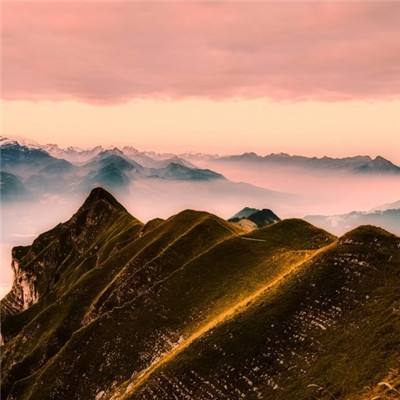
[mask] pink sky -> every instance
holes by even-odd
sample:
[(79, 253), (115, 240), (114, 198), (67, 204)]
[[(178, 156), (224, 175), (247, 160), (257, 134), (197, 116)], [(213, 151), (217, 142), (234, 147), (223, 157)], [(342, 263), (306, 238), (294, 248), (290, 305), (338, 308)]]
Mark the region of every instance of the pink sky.
[[(399, 123), (394, 110), (400, 103), (400, 3), (372, 2), (247, 3), (229, 2), (208, 3), (82, 2), (23, 2), (3, 1), (3, 70), (2, 91), (5, 134), (20, 134), (41, 140), (64, 142), (68, 138), (72, 144), (113, 141), (150, 146), (168, 147), (179, 140), (181, 146), (231, 151), (241, 146), (225, 146), (233, 132), (246, 141), (261, 142), (259, 152), (264, 150), (277, 131), (283, 140), (273, 140), (273, 150), (292, 151), (309, 149), (317, 154), (379, 153), (396, 158), (394, 148), (399, 146)], [(127, 117), (126, 107), (132, 103), (133, 115), (139, 102), (153, 119), (162, 118), (172, 109), (174, 118), (180, 115), (179, 121), (168, 121), (164, 129), (151, 121)], [(186, 112), (191, 101), (197, 104), (202, 131), (198, 130)], [(213, 125), (218, 111), (228, 114), (234, 112), (232, 119), (224, 118), (224, 123)], [(341, 143), (332, 147), (332, 135), (348, 138), (351, 144)], [(295, 120), (283, 117), (288, 107), (298, 107)], [(196, 144), (189, 136), (203, 134), (207, 143)], [(106, 122), (100, 129), (94, 120), (101, 120), (105, 114)], [(256, 101), (258, 112), (250, 109), (251, 101)], [(278, 121), (270, 115), (283, 115)], [(264, 118), (261, 111), (264, 103), (266, 112)], [(71, 125), (74, 116), (79, 121)], [(147, 131), (148, 142), (142, 135)]]

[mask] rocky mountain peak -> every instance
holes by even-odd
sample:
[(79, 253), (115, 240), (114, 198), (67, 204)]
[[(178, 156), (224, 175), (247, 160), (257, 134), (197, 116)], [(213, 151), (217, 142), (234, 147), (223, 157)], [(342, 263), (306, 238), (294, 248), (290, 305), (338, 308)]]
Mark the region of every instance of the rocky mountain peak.
[(112, 194), (101, 187), (97, 187), (92, 189), (89, 195), (78, 212), (91, 208), (95, 207), (99, 202), (105, 203), (113, 208), (126, 211), (124, 207), (118, 202)]
[(109, 228), (120, 221), (124, 221), (128, 224), (138, 221), (130, 215), (122, 205), (108, 192), (102, 188), (98, 187), (91, 191), (88, 197), (71, 219), (38, 236), (30, 246), (23, 246), (15, 247), (12, 252), (12, 265), (15, 277), (12, 289), (8, 295), (2, 300), (2, 317), (12, 314), (17, 314), (33, 305), (56, 285), (61, 276), (65, 273), (64, 265), (67, 261), (72, 269), (79, 268), (77, 261), (82, 257), (93, 257), (94, 263), (100, 255), (96, 255), (96, 249), (102, 241), (106, 240), (106, 233)]

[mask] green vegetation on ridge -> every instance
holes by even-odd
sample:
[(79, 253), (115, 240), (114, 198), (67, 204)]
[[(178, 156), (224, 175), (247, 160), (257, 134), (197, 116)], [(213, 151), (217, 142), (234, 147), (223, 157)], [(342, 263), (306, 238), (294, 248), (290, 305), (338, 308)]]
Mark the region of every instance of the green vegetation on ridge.
[[(375, 385), (395, 367), (399, 353), (400, 329), (396, 311), (400, 305), (398, 290), (400, 286), (400, 239), (375, 227), (360, 227), (339, 239), (300, 219), (285, 220), (250, 232), (208, 213), (186, 210), (166, 220), (153, 220), (144, 225), (129, 215), (115, 199), (102, 189), (96, 189), (71, 220), (40, 236), (32, 246), (15, 250), (20, 269), (28, 283), (37, 282), (38, 299), (25, 310), (11, 309), (11, 298), (2, 303), (11, 310), (3, 319), (2, 333), (5, 339), (2, 355), (3, 396), (12, 399), (172, 399), (292, 399), (329, 398), (329, 392), (339, 400), (362, 394), (366, 385)], [(13, 297), (19, 297), (19, 287), (16, 281)]]

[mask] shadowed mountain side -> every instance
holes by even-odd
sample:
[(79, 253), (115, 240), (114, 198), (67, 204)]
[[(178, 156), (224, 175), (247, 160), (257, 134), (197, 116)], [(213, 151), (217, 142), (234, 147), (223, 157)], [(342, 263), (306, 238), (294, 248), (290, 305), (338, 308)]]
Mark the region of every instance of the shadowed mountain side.
[[(20, 327), (20, 323), (25, 323), (35, 316), (36, 312), (46, 304), (51, 304), (66, 288), (77, 280), (88, 270), (96, 266), (104, 257), (103, 251), (127, 235), (133, 235), (140, 228), (141, 223), (131, 216), (115, 199), (112, 195), (100, 188), (92, 191), (82, 206), (68, 222), (58, 224), (55, 228), (41, 235), (29, 246), (21, 246), (13, 248), (12, 255), (12, 265), (15, 276), (13, 287), (9, 294), (1, 301), (3, 326), (2, 331), (4, 340), (17, 332)], [(30, 307), (43, 299), (39, 307)], [(18, 314), (26, 309), (24, 314)], [(106, 252), (108, 257), (110, 252)]]
[(246, 207), (240, 211), (230, 218), (229, 219), (230, 222), (235, 222), (240, 224), (238, 225), (245, 223), (243, 222), (249, 221), (253, 223), (260, 228), (274, 223), (280, 221), (280, 219), (274, 212), (269, 209), (262, 209), (262, 210)]
[[(13, 248), (13, 265), (15, 273), (14, 283), (11, 291), (1, 302), (2, 316), (2, 338), (7, 343), (3, 349), (2, 372), (9, 368), (7, 354), (13, 354), (14, 368), (10, 376), (29, 373), (31, 369), (39, 366), (56, 353), (69, 337), (73, 330), (79, 326), (79, 314), (85, 310), (85, 302), (90, 302), (90, 294), (95, 294), (110, 278), (114, 272), (113, 268), (100, 270), (99, 265), (129, 238), (134, 238), (141, 228), (142, 224), (126, 212), (126, 210), (107, 192), (99, 188), (93, 190), (83, 205), (70, 220), (39, 236), (31, 246)], [(82, 283), (87, 273), (92, 273), (100, 278), (96, 282), (92, 281), (87, 293), (80, 296), (72, 294), (67, 300), (64, 296), (78, 282)], [(1, 390), (7, 390), (8, 380), (3, 378)], [(21, 346), (21, 337), (28, 342)], [(39, 332), (47, 332), (42, 337)]]
[[(21, 246), (13, 248), (13, 267), (16, 277), (13, 292), (17, 301), (14, 307), (7, 307), (8, 300), (2, 301), (3, 307), (3, 315), (12, 314), (27, 308), (52, 289), (54, 285), (66, 270), (64, 266), (71, 267), (86, 251), (95, 246), (100, 247), (98, 241), (110, 239), (103, 233), (121, 219), (134, 220), (123, 207), (107, 192), (100, 188), (92, 191), (83, 205), (69, 221), (59, 224), (51, 230), (40, 235), (31, 246)], [(16, 307), (20, 302), (20, 308)]]
[(138, 177), (143, 173), (144, 169), (141, 165), (132, 160), (127, 159), (121, 151), (116, 149), (114, 150), (108, 150), (100, 153), (81, 168), (89, 171), (81, 184), (83, 189), (96, 185), (100, 185), (109, 188), (124, 188), (127, 190), (132, 177)]
[(68, 170), (72, 168), (72, 164), (67, 161), (53, 157), (45, 151), (41, 149), (37, 149), (22, 145), (17, 142), (9, 142), (11, 143), (1, 144), (0, 148), (0, 152), (2, 167), (5, 170), (14, 169), (18, 171), (27, 168), (31, 171), (35, 169), (45, 172), (60, 172)]
[[(206, 213), (187, 210), (165, 222), (161, 220), (153, 220), (144, 226), (139, 223), (134, 223), (132, 229), (128, 226), (118, 226), (115, 238), (110, 236), (104, 244), (97, 243), (95, 254), (88, 253), (72, 266), (77, 265), (78, 273), (66, 274), (66, 279), (60, 279), (49, 294), (36, 304), (22, 313), (8, 318), (3, 325), (3, 334), (7, 343), (3, 366), (3, 372), (7, 371), (11, 381), (17, 376), (23, 376), (39, 367), (67, 341), (72, 333), (81, 325), (84, 315), (92, 303), (112, 282), (125, 265), (144, 265), (159, 254), (164, 254), (164, 259), (176, 260), (168, 268), (179, 268), (176, 250), (172, 246), (169, 254), (167, 250), (169, 245), (193, 230), (192, 245), (183, 246), (181, 256), (182, 262), (213, 245), (217, 241), (242, 231), (222, 220)], [(143, 290), (152, 285), (155, 279), (162, 277), (163, 271), (153, 270), (153, 274), (147, 273), (146, 278), (153, 278), (145, 281), (138, 280), (136, 288), (129, 288), (129, 293)], [(112, 196), (101, 189), (102, 194), (107, 194), (110, 206), (120, 206)], [(93, 204), (94, 191), (76, 215), (82, 214), (82, 209), (86, 210), (86, 203)], [(20, 330), (23, 325), (23, 330), (14, 340), (8, 343), (12, 335)], [(7, 389), (8, 379), (3, 379), (3, 392)], [(63, 261), (64, 268), (71, 270), (71, 266)], [(7, 360), (13, 360), (13, 365), (8, 365)], [(211, 219), (215, 219), (215, 225), (210, 224)], [(202, 225), (204, 233), (202, 239), (201, 234)], [(29, 281), (36, 280), (33, 275)], [(27, 340), (29, 345), (22, 345)], [(165, 269), (167, 273), (167, 265), (165, 261)]]
[(23, 198), (28, 195), (28, 192), (21, 180), (15, 175), (4, 171), (0, 171), (0, 199), (2, 202), (13, 201), (17, 201)]
[(174, 274), (193, 259), (202, 255), (218, 244), (231, 237), (240, 234), (242, 230), (227, 222), (213, 215), (203, 212), (186, 210), (161, 223), (143, 239), (143, 244), (141, 240), (126, 247), (125, 252), (135, 254), (137, 248), (143, 246), (136, 256), (131, 258), (121, 271), (112, 281), (93, 306), (92, 311), (86, 316), (86, 322), (92, 319), (97, 315), (103, 313), (132, 299), (145, 293), (152, 287), (162, 282)]

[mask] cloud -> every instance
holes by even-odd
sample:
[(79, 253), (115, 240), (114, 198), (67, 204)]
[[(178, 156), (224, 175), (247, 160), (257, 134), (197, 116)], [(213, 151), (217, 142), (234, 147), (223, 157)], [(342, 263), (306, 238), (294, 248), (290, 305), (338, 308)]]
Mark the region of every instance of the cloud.
[(211, 99), (268, 97), (279, 100), (293, 100), (312, 99), (323, 100), (400, 98), (400, 3), (345, 3), (341, 2), (277, 3), (160, 3), (108, 2), (34, 3), (6, 2), (3, 6), (3, 98), (24, 100), (71, 99), (96, 103), (100, 102), (111, 103), (146, 97), (167, 98), (206, 97)]

